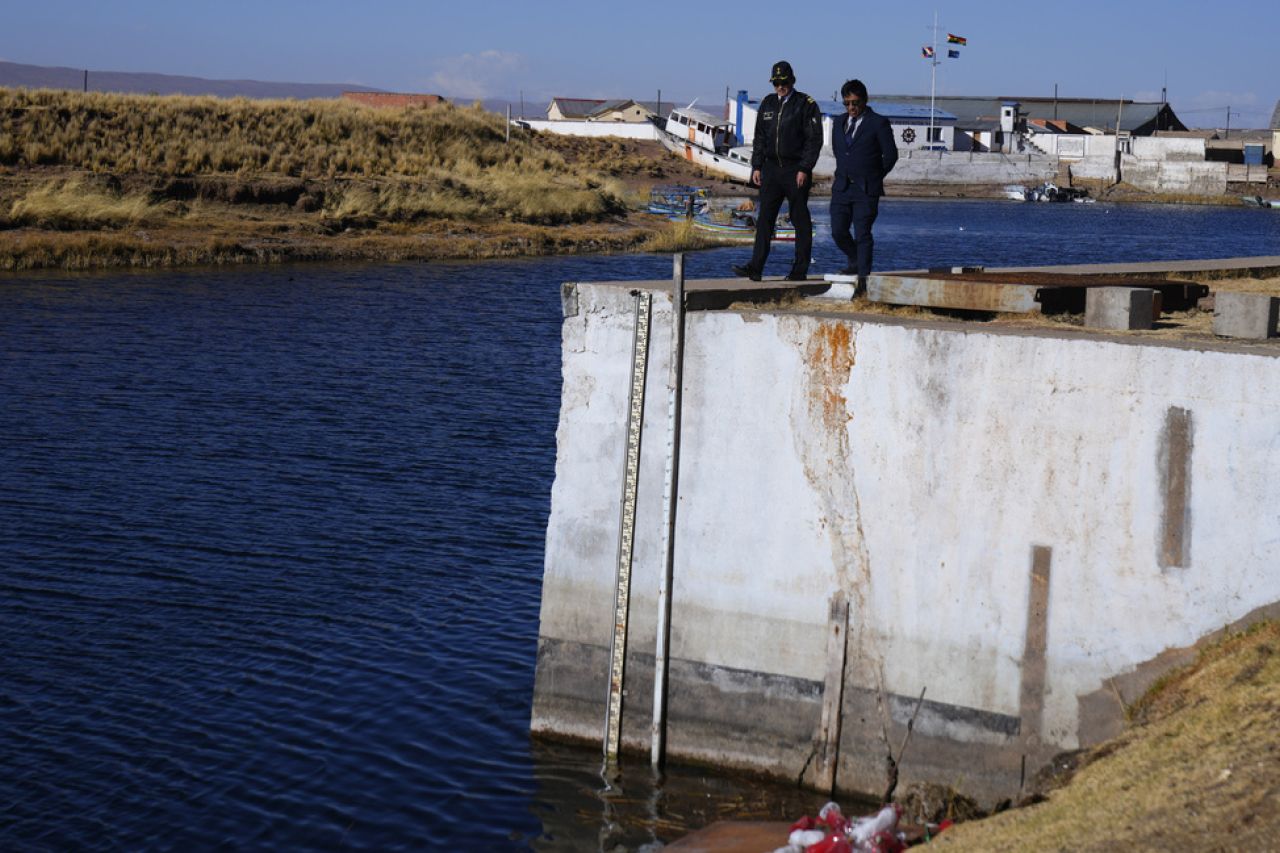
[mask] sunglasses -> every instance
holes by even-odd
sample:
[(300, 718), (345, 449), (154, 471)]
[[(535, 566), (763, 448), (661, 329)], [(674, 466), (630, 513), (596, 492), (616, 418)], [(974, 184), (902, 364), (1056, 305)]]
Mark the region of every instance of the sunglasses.
[(860, 106), (864, 104), (864, 101), (860, 99), (845, 99), (842, 103), (846, 106)]

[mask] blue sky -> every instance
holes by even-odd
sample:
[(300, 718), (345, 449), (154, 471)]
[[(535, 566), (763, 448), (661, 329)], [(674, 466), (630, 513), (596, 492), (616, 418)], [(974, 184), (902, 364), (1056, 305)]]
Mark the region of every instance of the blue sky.
[(1175, 109), (1189, 125), (1222, 126), (1230, 106), (1232, 127), (1265, 127), (1280, 93), (1280, 63), (1275, 36), (1280, 17), (1274, 2), (1238, 0), (1221, 6), (1148, 0), (1075, 0), (1071, 3), (1001, 2), (869, 3), (827, 0), (609, 3), (590, 0), (511, 2), (504, 0), (369, 0), (360, 4), (330, 0), (225, 0), (218, 2), (43, 0), (36, 3), (8, 3), (0, 33), (0, 60), (116, 71), (138, 71), (278, 81), (358, 83), (398, 91), (429, 91), (460, 98), (518, 98), (542, 108), (552, 95), (587, 97), (694, 98), (718, 101), (726, 89), (764, 93), (770, 64), (783, 57), (795, 65), (799, 89), (827, 98), (847, 77), (858, 76), (876, 93), (929, 93), (929, 64), (919, 56), (937, 11), (942, 41), (948, 31), (969, 39), (961, 57), (938, 66), (938, 92), (947, 94), (1051, 96), (1056, 82), (1062, 97), (1128, 97), (1157, 101), (1164, 85)]

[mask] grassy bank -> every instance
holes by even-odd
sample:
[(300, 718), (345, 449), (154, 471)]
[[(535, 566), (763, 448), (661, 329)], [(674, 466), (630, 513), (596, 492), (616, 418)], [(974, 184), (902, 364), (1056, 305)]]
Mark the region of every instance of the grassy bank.
[(1280, 846), (1280, 673), (1280, 623), (1269, 620), (1204, 650), (1195, 664), (1164, 677), (1130, 712), (1130, 725), (1126, 733), (1087, 754), (1067, 785), (1051, 793), (1045, 802), (953, 828), (931, 845), (948, 850), (1271, 850)]
[(665, 176), (664, 164), (613, 140), (565, 142), (515, 130), (508, 141), (502, 118), (469, 106), (382, 110), (339, 101), (268, 101), (0, 89), (0, 269), (73, 268), (299, 260), (475, 258), (688, 246), (669, 227), (630, 212), (637, 202), (636, 179)]

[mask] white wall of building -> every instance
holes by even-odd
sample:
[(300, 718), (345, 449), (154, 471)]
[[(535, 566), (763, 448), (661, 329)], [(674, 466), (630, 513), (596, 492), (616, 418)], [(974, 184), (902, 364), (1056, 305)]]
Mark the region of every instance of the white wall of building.
[[(895, 144), (900, 151), (920, 149), (928, 145), (929, 124), (926, 122), (921, 124), (893, 124)], [(758, 108), (758, 104), (744, 104), (742, 121), (744, 144), (750, 146), (754, 137)], [(940, 141), (932, 143), (945, 145), (949, 151), (955, 148), (955, 132), (954, 122), (937, 124), (934, 128), (935, 135), (940, 136)], [(823, 147), (830, 149), (834, 124), (841, 119), (823, 116)], [(735, 120), (737, 105), (736, 101), (729, 101), (730, 121)]]
[[(1031, 143), (1038, 149), (1067, 161), (1092, 157), (1114, 157), (1117, 145), (1116, 135), (1112, 134), (1067, 134), (1037, 133), (1030, 138)], [(1143, 160), (1188, 161), (1204, 162), (1205, 157), (1205, 140), (1196, 138), (1162, 137), (1140, 137), (1122, 136), (1120, 142), (1122, 152)]]
[(564, 135), (590, 137), (616, 137), (633, 139), (658, 140), (657, 129), (651, 122), (616, 122), (531, 119), (513, 119), (513, 124), (526, 126), (530, 129)]

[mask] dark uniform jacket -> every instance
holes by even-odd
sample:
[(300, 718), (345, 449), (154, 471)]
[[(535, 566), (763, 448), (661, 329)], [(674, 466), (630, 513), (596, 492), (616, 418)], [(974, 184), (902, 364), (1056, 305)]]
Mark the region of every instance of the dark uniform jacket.
[(811, 173), (817, 161), (822, 145), (822, 115), (818, 104), (809, 96), (794, 89), (783, 105), (775, 92), (763, 97), (757, 115), (753, 140), (752, 159), (752, 170), (762, 169), (768, 163)]
[(868, 108), (863, 111), (861, 121), (851, 145), (846, 142), (845, 127), (847, 116), (834, 120), (832, 131), (832, 149), (837, 164), (832, 189), (833, 198), (850, 195), (884, 196), (883, 179), (897, 162), (898, 154), (891, 125), (886, 118)]

